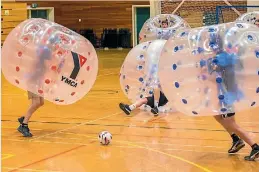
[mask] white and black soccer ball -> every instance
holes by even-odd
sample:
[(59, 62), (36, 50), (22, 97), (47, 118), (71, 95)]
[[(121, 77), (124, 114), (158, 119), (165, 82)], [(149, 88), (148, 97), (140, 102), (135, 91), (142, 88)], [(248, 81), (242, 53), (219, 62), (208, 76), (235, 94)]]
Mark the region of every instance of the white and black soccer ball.
[(99, 137), (98, 137), (101, 144), (104, 145), (109, 145), (110, 141), (111, 143), (112, 137), (111, 133), (110, 133), (107, 131), (101, 131), (103, 132), (99, 133)]

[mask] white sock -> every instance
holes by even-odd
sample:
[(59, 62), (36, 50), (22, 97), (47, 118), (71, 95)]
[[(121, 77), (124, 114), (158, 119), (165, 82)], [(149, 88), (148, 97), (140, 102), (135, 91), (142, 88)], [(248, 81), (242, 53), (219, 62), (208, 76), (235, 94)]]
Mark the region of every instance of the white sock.
[(136, 109), (136, 105), (134, 104), (130, 105), (129, 107), (131, 111), (135, 109)]
[(158, 101), (154, 101), (154, 106), (157, 107), (158, 107), (159, 102)]

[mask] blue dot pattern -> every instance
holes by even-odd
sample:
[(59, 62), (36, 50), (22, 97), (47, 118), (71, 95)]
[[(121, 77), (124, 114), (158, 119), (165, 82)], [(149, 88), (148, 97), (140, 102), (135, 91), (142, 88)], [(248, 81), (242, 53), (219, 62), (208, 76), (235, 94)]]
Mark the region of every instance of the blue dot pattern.
[(227, 109), (225, 108), (221, 108), (221, 112), (223, 112), (223, 113), (227, 111)]
[(195, 111), (193, 111), (191, 112), (195, 115), (199, 114)]
[(174, 63), (172, 67), (174, 71), (175, 70), (177, 69), (177, 65), (175, 64)]
[(243, 28), (244, 26), (241, 24), (237, 24), (238, 29), (239, 28)]
[(188, 103), (186, 99), (182, 99), (182, 101), (185, 105), (186, 104)]
[(183, 45), (179, 45), (181, 46), (177, 46), (174, 48), (174, 52), (176, 52), (183, 49)]
[(139, 65), (137, 68), (138, 70), (142, 70), (143, 68), (143, 66)]
[(217, 97), (221, 100), (225, 99), (224, 98), (224, 95), (220, 95)]
[(178, 88), (180, 87), (180, 84), (177, 82), (175, 82), (175, 87)]
[(256, 57), (259, 58), (259, 51), (257, 49), (255, 52)]
[(206, 60), (201, 60), (200, 62), (200, 66), (201, 68), (205, 66), (206, 66)]
[(253, 40), (253, 36), (249, 35), (247, 36), (248, 40), (252, 41)]
[(217, 30), (214, 28), (209, 28), (208, 32), (215, 32)]
[(217, 78), (216, 79), (217, 84), (218, 83), (222, 83), (222, 79), (223, 78), (219, 77)]

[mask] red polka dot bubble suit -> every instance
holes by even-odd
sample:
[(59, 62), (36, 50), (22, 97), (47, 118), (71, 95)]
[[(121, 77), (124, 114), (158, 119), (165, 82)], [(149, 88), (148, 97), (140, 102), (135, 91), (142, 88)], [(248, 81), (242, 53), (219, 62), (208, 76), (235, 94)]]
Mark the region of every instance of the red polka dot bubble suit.
[(2, 70), (5, 77), (10, 83), (24, 90), (27, 90), (38, 95), (43, 97), (47, 100), (56, 104), (65, 105), (74, 103), (86, 95), (93, 85), (96, 79), (98, 68), (98, 60), (95, 49), (89, 41), (80, 35), (60, 25), (44, 19), (28, 19), (17, 26), (7, 37), (2, 49)]
[(242, 111), (259, 105), (259, 28), (252, 24), (241, 22), (235, 22), (198, 28), (193, 29), (177, 34), (175, 38), (168, 40), (161, 55), (159, 66), (159, 76), (162, 88), (167, 96), (168, 100), (173, 103), (174, 107), (179, 111), (185, 114), (194, 116), (209, 115), (216, 115)]

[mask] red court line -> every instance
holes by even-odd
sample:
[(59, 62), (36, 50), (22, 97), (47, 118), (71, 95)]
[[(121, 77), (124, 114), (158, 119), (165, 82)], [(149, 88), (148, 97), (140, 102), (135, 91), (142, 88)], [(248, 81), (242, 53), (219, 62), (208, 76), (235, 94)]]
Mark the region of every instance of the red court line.
[(80, 148), (85, 146), (86, 145), (81, 145), (76, 147), (75, 147), (71, 149), (67, 150), (63, 152), (61, 152), (57, 154), (53, 155), (49, 157), (47, 157), (45, 158), (31, 163), (23, 166), (21, 167), (19, 167), (16, 169), (9, 171), (10, 172), (18, 171), (20, 169), (25, 168), (38, 163), (41, 162), (45, 161), (58, 156), (72, 151)]

